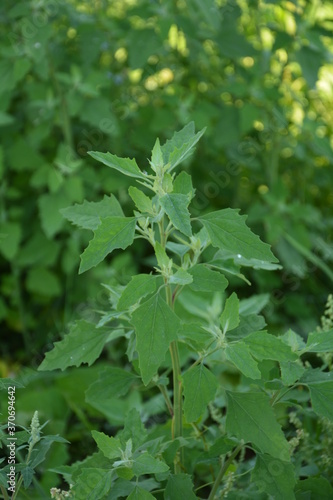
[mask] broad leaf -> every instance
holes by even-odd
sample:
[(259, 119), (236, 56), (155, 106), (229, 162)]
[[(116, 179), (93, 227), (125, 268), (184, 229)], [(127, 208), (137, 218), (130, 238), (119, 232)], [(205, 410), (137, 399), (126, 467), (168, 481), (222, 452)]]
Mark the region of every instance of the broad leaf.
[(185, 474), (181, 473), (183, 474), (170, 475), (167, 483), (164, 495), (164, 500), (196, 500), (197, 498), (193, 491), (193, 485), (192, 480), (190, 475)]
[(86, 500), (89, 498), (96, 500), (100, 500), (105, 499), (111, 488), (113, 472), (112, 470), (96, 468), (88, 468), (84, 467), (79, 475), (75, 478), (74, 485), (72, 489), (76, 500)]
[(129, 189), (129, 194), (139, 211), (144, 213), (147, 212), (150, 214), (154, 213), (153, 209), (152, 200), (139, 189), (135, 187), (131, 186)]
[(146, 474), (155, 474), (164, 473), (168, 471), (169, 469), (168, 465), (161, 461), (156, 459), (148, 453), (142, 453), (139, 457), (135, 459), (132, 468), (134, 475), (139, 476)]
[(179, 269), (178, 269), (176, 273), (170, 277), (169, 281), (171, 284), (175, 284), (184, 285), (191, 284), (193, 281), (193, 277), (187, 272), (183, 269), (181, 268)]
[(102, 432), (99, 432), (94, 430), (91, 432), (93, 438), (98, 446), (99, 450), (101, 450), (105, 457), (112, 459), (118, 458), (122, 456), (122, 448), (119, 439), (112, 437), (108, 436)]
[(277, 262), (276, 258), (272, 253), (268, 244), (262, 242), (258, 236), (253, 233), (245, 223), (247, 216), (238, 214), (239, 210), (233, 209), (225, 209), (210, 213), (199, 218), (206, 229), (211, 240), (212, 245), (223, 250), (227, 250), (236, 256), (244, 257), (247, 259), (256, 259), (264, 264), (266, 262)]
[(239, 342), (231, 344), (226, 347), (225, 352), (226, 358), (230, 361), (247, 377), (254, 379), (261, 379), (261, 373), (256, 362), (251, 355), (249, 347), (243, 342), (239, 340)]
[(86, 401), (89, 403), (99, 401), (104, 401), (113, 397), (121, 396), (127, 393), (133, 383), (138, 377), (134, 374), (123, 369), (109, 366), (104, 369), (100, 372), (98, 380), (91, 385), (86, 392)]
[(224, 309), (220, 317), (220, 322), (224, 335), (227, 331), (232, 330), (238, 326), (240, 321), (239, 312), (239, 299), (234, 291), (231, 296), (226, 300), (225, 304)]
[(325, 417), (333, 421), (333, 372), (322, 372), (318, 370), (309, 369), (300, 380), (300, 383), (307, 385), (310, 389), (311, 401), (313, 409), (318, 415)]
[(283, 362), (284, 361), (293, 361), (298, 359), (298, 355), (292, 351), (290, 347), (277, 337), (271, 335), (264, 331), (259, 332), (254, 332), (244, 338), (244, 342), (249, 346), (251, 353), (254, 357), (260, 360), (269, 359)]
[(129, 496), (128, 495), (127, 500), (154, 500), (155, 498), (153, 495), (146, 490), (137, 486), (136, 486)]
[(307, 352), (328, 352), (333, 351), (333, 329), (323, 332), (311, 332), (308, 337), (305, 349), (303, 349)]
[(239, 306), (239, 311), (240, 315), (258, 314), (266, 306), (270, 299), (270, 295), (268, 293), (255, 295), (249, 298), (241, 300)]
[(226, 426), (227, 432), (254, 445), (263, 453), (267, 453), (274, 457), (285, 461), (289, 461), (289, 446), (286, 440), (279, 424), (277, 423), (275, 415), (270, 403), (269, 397), (261, 392), (254, 392), (242, 393), (226, 391), (228, 405), (227, 409)]
[(126, 415), (124, 422), (124, 428), (116, 435), (124, 446), (130, 439), (133, 446), (133, 450), (136, 450), (141, 444), (145, 442), (147, 435), (147, 431), (144, 426), (142, 422), (141, 417), (139, 412), (136, 408), (132, 408)]
[(78, 320), (71, 328), (69, 333), (60, 341), (55, 343), (54, 347), (51, 351), (46, 353), (45, 358), (37, 370), (42, 371), (58, 369), (63, 370), (70, 366), (79, 366), (83, 363), (88, 363), (89, 366), (98, 358), (102, 350), (110, 335), (110, 330), (107, 328), (101, 328), (97, 329), (94, 324), (89, 323), (84, 320)]
[(117, 310), (121, 311), (125, 310), (137, 303), (143, 298), (149, 294), (155, 292), (156, 288), (157, 279), (159, 276), (150, 275), (146, 274), (141, 274), (134, 276), (123, 291), (117, 305)]
[(94, 232), (94, 237), (90, 242), (88, 246), (81, 256), (81, 263), (79, 273), (80, 274), (99, 264), (109, 253), (118, 248), (125, 249), (133, 242), (135, 230), (136, 219), (133, 217), (108, 217), (101, 220), (101, 223)]
[(192, 179), (190, 175), (184, 171), (182, 171), (175, 179), (173, 185), (173, 193), (177, 193), (182, 194), (187, 196), (190, 201), (194, 196), (195, 194), (195, 190), (193, 187), (192, 183)]
[(296, 496), (297, 500), (309, 500), (313, 499), (328, 500), (332, 500), (333, 496), (333, 489), (331, 485), (327, 479), (323, 477), (310, 477), (303, 480), (299, 480), (295, 488)]
[(294, 384), (295, 381), (299, 380), (304, 373), (305, 369), (302, 364), (294, 361), (283, 361), (285, 362), (280, 362), (281, 374), (281, 378), (283, 383), (287, 386)]
[(100, 224), (102, 219), (111, 216), (123, 217), (124, 215), (121, 207), (117, 199), (112, 195), (109, 197), (105, 195), (103, 199), (99, 202), (87, 202), (86, 200), (81, 204), (76, 204), (73, 206), (66, 208), (60, 210), (60, 213), (68, 220), (81, 228), (95, 230)]
[(171, 193), (172, 194), (167, 194), (160, 198), (160, 203), (163, 209), (164, 209), (170, 220), (175, 227), (177, 229), (188, 237), (192, 237), (192, 232), (190, 218), (190, 214), (188, 208), (189, 200), (187, 196), (183, 194)]
[(191, 122), (184, 127), (181, 131), (175, 132), (171, 140), (167, 140), (165, 144), (161, 148), (163, 156), (164, 164), (169, 164), (168, 172), (172, 171), (178, 164), (186, 159), (191, 153), (194, 147), (206, 130), (204, 129), (196, 134), (195, 131), (194, 122)]
[(228, 285), (227, 279), (220, 273), (212, 270), (207, 267), (203, 264), (198, 264), (188, 270), (188, 272), (193, 278), (193, 283), (191, 283), (190, 288), (195, 291), (213, 292), (217, 291), (221, 292), (225, 290)]
[(135, 159), (124, 158), (120, 158), (110, 153), (106, 153), (94, 152), (91, 151), (87, 153), (95, 159), (101, 162), (107, 166), (116, 170), (128, 176), (145, 180), (146, 176), (141, 171), (136, 163)]
[(184, 396), (184, 410), (185, 418), (188, 423), (196, 421), (203, 414), (207, 407), (207, 404), (214, 399), (217, 387), (217, 380), (211, 371), (202, 364), (201, 364), (189, 369), (183, 376)]
[(163, 361), (167, 350), (171, 342), (177, 339), (177, 334), (180, 324), (180, 320), (161, 297), (159, 293), (139, 306), (134, 312), (131, 320), (135, 328), (137, 342), (136, 347), (139, 357), (139, 364), (143, 382), (146, 386), (155, 374), (160, 365)]
[(294, 489), (296, 483), (294, 467), (290, 462), (280, 460), (267, 454), (258, 454), (256, 460), (256, 464), (251, 476), (252, 481), (254, 482), (259, 490), (265, 492), (276, 500), (295, 500)]

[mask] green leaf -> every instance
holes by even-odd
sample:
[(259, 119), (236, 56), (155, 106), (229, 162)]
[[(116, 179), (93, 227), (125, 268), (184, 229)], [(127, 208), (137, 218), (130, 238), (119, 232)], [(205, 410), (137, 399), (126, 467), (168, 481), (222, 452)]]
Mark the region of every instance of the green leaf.
[(129, 191), (128, 191), (130, 196), (137, 207), (139, 211), (144, 213), (146, 212), (150, 214), (154, 214), (153, 206), (152, 204), (152, 200), (139, 189), (135, 187), (131, 186), (130, 185)]
[(98, 446), (99, 450), (101, 450), (105, 457), (112, 459), (118, 458), (122, 456), (122, 449), (121, 444), (119, 440), (113, 437), (108, 436), (102, 432), (100, 432), (93, 430), (91, 433), (93, 438)]
[(158, 264), (161, 269), (164, 267), (169, 267), (171, 260), (168, 256), (165, 250), (159, 242), (157, 241), (154, 248), (157, 261)]
[(271, 335), (264, 331), (254, 332), (244, 338), (244, 342), (249, 346), (252, 355), (259, 360), (269, 359), (279, 361), (281, 362), (286, 361), (293, 361), (298, 359), (298, 355), (292, 351), (290, 347), (283, 342), (280, 338)]
[(173, 284), (187, 285), (193, 282), (193, 277), (187, 272), (183, 269), (181, 268), (179, 269), (178, 269), (176, 273), (170, 277), (169, 282)]
[(207, 408), (207, 404), (214, 399), (217, 387), (217, 382), (216, 378), (211, 371), (202, 364), (201, 364), (189, 369), (183, 376), (184, 396), (184, 412), (185, 418), (188, 423), (197, 421)]
[(290, 462), (280, 460), (267, 454), (257, 454), (255, 469), (252, 471), (251, 478), (259, 490), (265, 492), (276, 500), (295, 500), (294, 489), (296, 483), (294, 467)]
[(267, 305), (270, 299), (270, 295), (268, 293), (255, 295), (249, 298), (241, 300), (239, 306), (239, 314), (242, 315), (256, 314), (260, 313), (263, 308)]
[(184, 171), (182, 171), (175, 179), (173, 183), (173, 193), (176, 193), (185, 195), (188, 197), (189, 201), (193, 198), (195, 194), (195, 190), (193, 187), (192, 183), (192, 179), (190, 175)]
[(137, 340), (136, 346), (139, 357), (139, 364), (143, 382), (146, 386), (156, 373), (158, 368), (165, 358), (165, 354), (171, 342), (177, 339), (177, 334), (180, 324), (180, 320), (161, 297), (159, 293), (139, 306), (134, 312), (131, 320), (135, 328)]
[(296, 362), (290, 361), (283, 361), (285, 362), (280, 362), (281, 374), (281, 378), (284, 385), (288, 386), (294, 384), (294, 382), (300, 379), (303, 374), (304, 374), (305, 370), (304, 366), (303, 365)]
[(76, 204), (73, 206), (62, 209), (59, 211), (65, 218), (74, 224), (82, 228), (94, 230), (100, 225), (102, 219), (111, 216), (123, 217), (124, 215), (121, 207), (114, 194), (109, 197), (105, 195), (103, 199), (99, 202), (89, 202), (85, 200), (82, 204)]
[(98, 380), (91, 385), (86, 392), (86, 401), (89, 403), (99, 401), (104, 401), (110, 398), (121, 396), (127, 393), (134, 381), (138, 379), (136, 375), (120, 368), (112, 367), (107, 367), (100, 372)]
[(169, 469), (168, 465), (161, 461), (156, 459), (148, 453), (142, 453), (139, 457), (135, 459), (132, 468), (133, 472), (136, 476), (140, 476), (146, 474), (155, 474), (164, 473), (168, 471)]
[(6, 259), (10, 261), (13, 260), (19, 248), (19, 244), (21, 239), (21, 228), (19, 224), (15, 223), (7, 222), (2, 222), (0, 229), (0, 251)]
[(75, 478), (74, 485), (72, 489), (76, 500), (86, 500), (89, 498), (96, 500), (100, 500), (105, 499), (111, 488), (112, 482), (113, 471), (105, 469), (84, 467), (79, 475)]
[(159, 276), (144, 274), (140, 274), (133, 277), (123, 291), (119, 300), (117, 306), (118, 311), (128, 310), (127, 309), (135, 304), (140, 302), (140, 300), (151, 293), (155, 292), (156, 288), (156, 281)]
[(220, 317), (220, 322), (224, 335), (227, 331), (232, 330), (238, 326), (240, 321), (239, 314), (239, 299), (234, 291), (231, 296), (226, 300), (225, 304), (224, 309)]
[(184, 474), (179, 474), (175, 475), (171, 474), (169, 477), (166, 487), (164, 495), (164, 500), (196, 500), (197, 498), (193, 491), (193, 485), (192, 480), (190, 475)]
[(333, 351), (333, 329), (323, 332), (311, 332), (308, 337), (306, 345), (304, 351), (309, 352), (329, 352)]
[(333, 496), (333, 489), (331, 485), (327, 479), (323, 477), (311, 477), (304, 480), (299, 480), (295, 488), (296, 498), (298, 500), (313, 500), (317, 499), (324, 500), (332, 500)]
[(227, 359), (233, 363), (245, 376), (254, 379), (261, 379), (261, 373), (256, 362), (251, 355), (249, 348), (244, 342), (240, 341), (233, 344), (228, 345), (225, 350), (225, 354)]
[(101, 220), (101, 223), (94, 232), (94, 237), (90, 242), (88, 246), (81, 256), (81, 263), (79, 273), (80, 274), (99, 264), (109, 253), (118, 248), (125, 249), (133, 242), (135, 230), (136, 219), (133, 217), (108, 217)]
[(218, 291), (221, 292), (225, 290), (228, 285), (228, 282), (224, 276), (220, 273), (212, 270), (208, 268), (205, 264), (198, 264), (188, 270), (188, 272), (193, 278), (193, 282), (190, 286), (191, 289), (195, 291), (212, 292)]
[(147, 437), (147, 431), (144, 426), (142, 422), (141, 417), (139, 411), (135, 408), (131, 408), (126, 415), (124, 423), (124, 427), (117, 435), (124, 447), (128, 441), (131, 440), (133, 446), (133, 450), (135, 450), (144, 443)]
[(277, 422), (274, 412), (271, 406), (269, 397), (261, 392), (252, 392), (242, 393), (226, 391), (228, 405), (227, 409), (226, 426), (227, 432), (254, 445), (263, 453), (267, 453), (272, 456), (281, 460), (289, 461), (289, 445), (285, 438), (280, 426)]
[(55, 343), (52, 351), (46, 353), (45, 358), (37, 370), (42, 371), (58, 369), (63, 370), (70, 366), (79, 366), (83, 363), (88, 363), (89, 366), (98, 358), (110, 334), (109, 328), (102, 328), (96, 329), (94, 325), (83, 320), (78, 320), (71, 328), (69, 333), (60, 341)]
[(170, 165), (168, 169), (169, 172), (173, 170), (178, 164), (186, 159), (191, 153), (194, 147), (204, 133), (206, 129), (203, 130), (195, 134), (195, 129), (194, 122), (189, 122), (180, 132), (175, 132), (171, 140), (167, 140), (165, 144), (161, 147), (163, 156), (164, 164), (165, 165), (169, 163)]
[(27, 274), (26, 285), (27, 290), (31, 293), (35, 293), (43, 295), (47, 297), (55, 297), (61, 295), (62, 289), (58, 276), (50, 270), (45, 268), (34, 267), (29, 270)]
[(333, 421), (333, 372), (323, 372), (318, 370), (309, 369), (300, 380), (301, 383), (309, 387), (310, 391), (312, 407), (315, 412), (319, 415), (327, 418)]
[(146, 176), (141, 171), (136, 163), (135, 159), (124, 158), (120, 158), (110, 153), (106, 153), (94, 152), (91, 151), (87, 153), (95, 159), (101, 162), (107, 166), (116, 170), (128, 176), (132, 177), (146, 180)]
[(137, 486), (136, 486), (129, 496), (128, 495), (127, 500), (154, 500), (155, 498), (153, 495), (146, 490)]
[(152, 152), (151, 163), (154, 168), (153, 169), (155, 172), (164, 165), (163, 161), (163, 157), (162, 150), (160, 144), (159, 138), (157, 138), (154, 145)]
[(190, 214), (187, 208), (189, 203), (189, 200), (187, 196), (182, 194), (175, 194), (171, 193), (163, 196), (159, 199), (160, 204), (165, 211), (168, 216), (174, 227), (187, 236), (190, 237), (192, 236), (192, 232), (190, 218)]
[(212, 245), (221, 249), (230, 251), (235, 255), (243, 256), (248, 259), (256, 259), (263, 262), (278, 262), (276, 258), (272, 253), (268, 244), (262, 242), (259, 237), (248, 228), (245, 223), (247, 216), (243, 215), (239, 215), (239, 210), (229, 208), (207, 214), (199, 218), (206, 229), (211, 240)]

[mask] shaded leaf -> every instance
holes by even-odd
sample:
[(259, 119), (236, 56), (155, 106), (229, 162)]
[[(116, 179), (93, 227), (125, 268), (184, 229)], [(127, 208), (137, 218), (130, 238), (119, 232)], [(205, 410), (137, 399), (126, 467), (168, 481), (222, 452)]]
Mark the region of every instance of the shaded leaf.
[(256, 362), (251, 355), (249, 348), (244, 342), (240, 341), (233, 344), (228, 345), (225, 350), (225, 354), (227, 359), (233, 363), (245, 376), (254, 379), (261, 379), (261, 373)]
[(257, 454), (255, 469), (252, 471), (251, 478), (261, 492), (263, 491), (272, 496), (275, 500), (295, 500), (294, 489), (296, 483), (294, 467), (291, 463), (280, 460), (267, 454)]

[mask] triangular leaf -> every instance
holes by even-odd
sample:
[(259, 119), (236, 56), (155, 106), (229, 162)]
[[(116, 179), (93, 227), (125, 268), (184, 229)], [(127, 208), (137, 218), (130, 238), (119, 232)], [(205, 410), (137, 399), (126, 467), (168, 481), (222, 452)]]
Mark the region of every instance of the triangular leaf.
[(255, 483), (259, 490), (265, 492), (276, 500), (295, 500), (294, 487), (296, 483), (294, 467), (290, 462), (280, 460), (267, 454), (258, 454), (256, 460), (256, 464), (251, 476), (252, 481)]
[(152, 214), (154, 213), (153, 208), (152, 201), (144, 192), (137, 188), (133, 186), (131, 186), (128, 191), (130, 196), (140, 212)]
[(311, 401), (313, 409), (316, 413), (333, 421), (333, 372), (324, 372), (317, 370), (309, 369), (300, 380), (300, 383), (303, 383), (309, 387), (311, 396)]
[(94, 324), (89, 323), (84, 320), (78, 320), (71, 328), (69, 333), (65, 336), (63, 340), (55, 343), (53, 350), (47, 352), (43, 361), (37, 370), (42, 371), (58, 369), (63, 370), (70, 366), (79, 366), (83, 363), (88, 363), (89, 366), (98, 358), (102, 350), (110, 335), (110, 330), (107, 328), (101, 328), (97, 329)]
[(167, 472), (169, 469), (168, 465), (161, 461), (156, 459), (148, 453), (142, 453), (139, 457), (135, 459), (132, 468), (133, 472), (136, 476), (140, 476), (146, 474), (157, 474)]
[(170, 220), (175, 227), (177, 229), (188, 237), (192, 237), (192, 232), (190, 218), (190, 214), (187, 208), (189, 203), (189, 199), (186, 195), (174, 193), (170, 193), (172, 194), (167, 194), (160, 198), (160, 203), (163, 208), (168, 216)]
[(91, 432), (92, 436), (96, 443), (98, 447), (102, 452), (104, 456), (110, 459), (114, 459), (122, 456), (122, 449), (121, 444), (119, 440), (113, 437), (108, 436), (102, 432), (99, 432), (94, 430)]
[(101, 223), (94, 232), (94, 237), (90, 242), (88, 246), (81, 256), (81, 263), (79, 271), (80, 274), (99, 264), (105, 257), (115, 249), (126, 249), (133, 242), (135, 230), (136, 219), (133, 217), (108, 217), (101, 220)]
[(270, 403), (269, 397), (260, 392), (254, 392), (242, 393), (226, 391), (228, 404), (226, 423), (226, 428), (229, 433), (240, 439), (251, 442), (263, 453), (267, 453), (281, 460), (289, 461), (289, 446), (277, 421)]
[(225, 352), (226, 358), (230, 361), (247, 377), (254, 379), (261, 379), (261, 373), (256, 362), (251, 355), (249, 347), (243, 342), (239, 340), (239, 342), (231, 344), (227, 346)]
[(164, 495), (164, 500), (196, 500), (197, 498), (193, 491), (193, 485), (192, 480), (190, 475), (184, 474), (179, 474), (175, 475), (170, 475), (167, 484)]
[(81, 204), (76, 204), (73, 206), (62, 209), (59, 211), (65, 218), (74, 224), (82, 228), (94, 230), (100, 225), (101, 219), (110, 216), (114, 216), (123, 217), (124, 215), (121, 207), (117, 199), (112, 195), (109, 197), (105, 195), (103, 199), (99, 202), (87, 202), (86, 200)]
[(307, 352), (328, 352), (333, 351), (333, 329), (327, 331), (321, 332), (311, 332), (308, 337), (305, 349), (303, 349)]
[(140, 274), (135, 276), (134, 276), (123, 291), (117, 305), (117, 309), (121, 311), (125, 310), (137, 303), (143, 298), (149, 294), (155, 292), (156, 289), (157, 279), (159, 276), (147, 274)]
[(249, 346), (252, 355), (259, 360), (269, 359), (279, 361), (294, 361), (298, 359), (298, 355), (292, 351), (290, 347), (277, 337), (271, 335), (264, 331), (257, 331), (259, 332), (254, 332), (244, 338), (244, 342)]
[(262, 242), (258, 236), (253, 233), (245, 223), (247, 216), (238, 214), (239, 210), (229, 208), (207, 214), (199, 218), (206, 229), (211, 240), (212, 245), (223, 250), (227, 250), (236, 256), (244, 257), (247, 259), (256, 259), (264, 264), (266, 262), (277, 262), (276, 258), (272, 253), (268, 244)]
[(136, 163), (135, 159), (124, 158), (120, 158), (108, 152), (109, 153), (93, 152), (91, 151), (87, 153), (95, 159), (101, 162), (107, 166), (116, 170), (128, 176), (132, 177), (146, 180), (146, 176), (141, 171)]
[(132, 315), (132, 322), (135, 328), (137, 340), (136, 346), (139, 356), (139, 364), (143, 382), (146, 386), (156, 373), (165, 356), (167, 350), (171, 342), (177, 339), (177, 334), (180, 324), (180, 320), (161, 297), (159, 293), (139, 306)]
[(112, 367), (107, 367), (100, 372), (98, 380), (91, 385), (86, 392), (86, 401), (89, 402), (104, 401), (110, 398), (121, 396), (127, 393), (133, 383), (138, 377), (134, 374), (120, 368)]
[(137, 486), (136, 486), (129, 496), (128, 495), (127, 500), (155, 500), (155, 497), (150, 493), (146, 490)]
[(209, 402), (214, 399), (217, 387), (217, 380), (211, 371), (202, 364), (201, 364), (189, 369), (183, 376), (184, 396), (185, 399), (184, 404), (184, 410), (185, 418), (188, 423), (196, 421), (205, 411)]
[(220, 273), (212, 270), (208, 268), (205, 264), (198, 264), (188, 270), (188, 272), (193, 278), (193, 283), (191, 283), (190, 288), (195, 291), (213, 292), (218, 291), (223, 292), (228, 285), (228, 280)]

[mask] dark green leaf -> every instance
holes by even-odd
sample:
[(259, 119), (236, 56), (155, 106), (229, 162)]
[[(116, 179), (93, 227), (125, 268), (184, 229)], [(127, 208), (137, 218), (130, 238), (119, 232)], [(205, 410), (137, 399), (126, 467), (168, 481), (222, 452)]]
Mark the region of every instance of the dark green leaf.
[(207, 404), (214, 399), (217, 387), (217, 380), (211, 371), (202, 364), (201, 364), (189, 369), (183, 376), (184, 396), (184, 410), (185, 418), (188, 423), (193, 422), (199, 419), (207, 408)]
[(164, 495), (164, 500), (194, 500), (197, 498), (193, 491), (193, 485), (192, 480), (190, 475), (185, 474), (181, 473), (183, 474), (170, 475), (167, 484)]
[(203, 264), (198, 264), (188, 270), (188, 272), (193, 278), (193, 283), (191, 283), (190, 288), (195, 291), (213, 292), (218, 291), (223, 292), (228, 285), (228, 282), (224, 276), (220, 273), (212, 270), (207, 267)]
[(256, 464), (251, 476), (252, 481), (255, 483), (259, 491), (263, 491), (272, 496), (276, 500), (295, 500), (294, 489), (296, 483), (294, 467), (291, 463), (280, 460), (267, 454), (258, 454), (256, 460)]
[(120, 311), (125, 310), (137, 303), (143, 298), (151, 293), (155, 292), (156, 288), (156, 281), (159, 276), (155, 276), (148, 274), (141, 274), (134, 276), (123, 291), (116, 308)]
[(239, 342), (231, 344), (227, 346), (225, 352), (226, 358), (230, 361), (247, 377), (254, 379), (261, 379), (261, 373), (256, 362), (251, 355), (249, 348), (244, 342), (240, 341)]
[(279, 361), (293, 361), (298, 359), (298, 355), (292, 351), (290, 347), (277, 337), (271, 335), (264, 331), (260, 332), (254, 332), (247, 336), (244, 341), (249, 347), (252, 355), (260, 360), (269, 359)]

